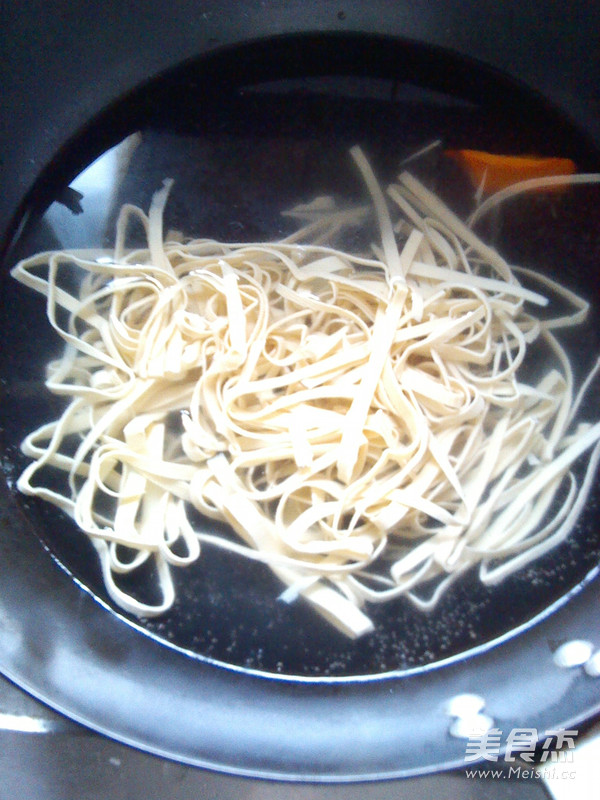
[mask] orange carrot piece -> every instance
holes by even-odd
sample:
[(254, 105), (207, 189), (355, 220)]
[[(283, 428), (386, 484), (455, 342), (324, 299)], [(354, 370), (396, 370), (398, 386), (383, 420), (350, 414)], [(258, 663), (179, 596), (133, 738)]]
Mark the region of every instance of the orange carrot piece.
[[(483, 194), (491, 194), (520, 181), (537, 178), (561, 175), (572, 175), (576, 170), (576, 165), (571, 159), (565, 158), (528, 156), (498, 155), (476, 150), (462, 149), (460, 150), (445, 150), (444, 154), (458, 163), (466, 172), (474, 188), (479, 188), (483, 181)], [(540, 189), (537, 191), (556, 191), (566, 188), (563, 186)]]

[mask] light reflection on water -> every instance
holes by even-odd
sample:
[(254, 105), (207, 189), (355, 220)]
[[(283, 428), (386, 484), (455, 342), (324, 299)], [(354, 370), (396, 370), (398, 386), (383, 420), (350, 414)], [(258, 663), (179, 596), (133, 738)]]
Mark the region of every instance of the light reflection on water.
[(119, 190), (126, 176), (132, 157), (142, 138), (140, 134), (132, 134), (100, 156), (72, 181), (68, 201), (54, 201), (49, 207), (45, 215), (45, 222), (61, 248), (70, 249), (85, 248), (104, 245), (103, 238), (112, 235), (108, 224), (116, 210)]

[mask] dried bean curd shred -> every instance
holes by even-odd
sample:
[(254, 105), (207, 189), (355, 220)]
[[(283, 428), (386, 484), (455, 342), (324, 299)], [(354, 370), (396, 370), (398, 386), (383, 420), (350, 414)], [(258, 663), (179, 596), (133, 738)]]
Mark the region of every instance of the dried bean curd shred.
[[(284, 600), (302, 596), (344, 633), (355, 638), (373, 628), (364, 605), (404, 595), (422, 609), (431, 609), (450, 582), (475, 565), (483, 582), (491, 585), (561, 542), (568, 535), (589, 494), (600, 453), (600, 424), (576, 421), (576, 414), (597, 367), (582, 387), (575, 387), (569, 357), (554, 331), (584, 321), (587, 303), (548, 277), (511, 266), (415, 178), (403, 172), (384, 194), (360, 148), (351, 151), (371, 195), (381, 241), (366, 254), (346, 252), (329, 244), (340, 230), (364, 224), (370, 209), (341, 210), (327, 197), (289, 212), (304, 223), (299, 232), (281, 241), (251, 244), (163, 237), (162, 217), (171, 182), (155, 195), (148, 214), (129, 204), (120, 211), (114, 251), (45, 252), (18, 263), (12, 275), (47, 298), (48, 321), (66, 343), (63, 356), (47, 365), (47, 388), (69, 401), (61, 417), (29, 434), (22, 451), (33, 460), (19, 479), (19, 490), (51, 502), (70, 515), (96, 546), (109, 596), (126, 610), (140, 616), (164, 613), (175, 600), (171, 568), (195, 562), (206, 543), (267, 563), (285, 585)], [(119, 587), (119, 575), (133, 571), (153, 558), (162, 598), (157, 604), (141, 603)], [(238, 538), (193, 529), (191, 509), (230, 524)], [(547, 368), (528, 384), (519, 370), (533, 346), (547, 354)], [(126, 247), (130, 218), (140, 221), (148, 238), (146, 249)], [(48, 467), (65, 475), (63, 491), (46, 481)], [(585, 470), (580, 486), (571, 468), (585, 453)], [(78, 294), (68, 288), (82, 275)], [(572, 310), (553, 314), (553, 303)]]

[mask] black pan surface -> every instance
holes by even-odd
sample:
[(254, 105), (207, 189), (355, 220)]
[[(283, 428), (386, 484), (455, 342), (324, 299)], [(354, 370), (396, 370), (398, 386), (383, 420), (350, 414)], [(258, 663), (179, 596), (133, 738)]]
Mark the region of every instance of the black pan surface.
[[(60, 347), (48, 330), (42, 302), (2, 275), (2, 319), (0, 444), (4, 481), (1, 504), (0, 668), (32, 693), (85, 724), (136, 746), (187, 762), (243, 774), (317, 780), (347, 780), (412, 774), (463, 763), (465, 742), (450, 735), (445, 705), (453, 695), (468, 691), (484, 696), (487, 711), (505, 732), (518, 725), (546, 730), (576, 725), (600, 711), (600, 685), (580, 670), (558, 670), (551, 653), (564, 641), (581, 637), (600, 647), (600, 620), (597, 613), (600, 536), (597, 524), (599, 486), (567, 543), (494, 588), (484, 588), (472, 574), (455, 584), (432, 613), (419, 612), (403, 599), (372, 610), (376, 631), (354, 643), (329, 628), (302, 605), (277, 602), (280, 586), (267, 569), (206, 548), (199, 562), (177, 575), (178, 598), (172, 610), (159, 619), (139, 622), (114, 609), (106, 596), (92, 546), (54, 509), (18, 496), (13, 483), (25, 463), (18, 446), (25, 433), (53, 416), (61, 406), (43, 390), (43, 366)], [(176, 179), (165, 223), (190, 234), (237, 241), (275, 238), (288, 230), (280, 210), (324, 192), (349, 200), (364, 200), (364, 190), (348, 159), (348, 147), (360, 143), (383, 182), (394, 177), (400, 159), (437, 138), (447, 147), (569, 156), (583, 169), (594, 169), (595, 154), (583, 136), (538, 98), (490, 73), (449, 90), (430, 80), (430, 69), (401, 81), (384, 60), (353, 71), (339, 61), (329, 73), (304, 76), (298, 66), (270, 81), (261, 69), (252, 80), (227, 75), (207, 94), (205, 66), (191, 63), (141, 89), (99, 117), (58, 155), (31, 198), (30, 218), (9, 255), (9, 261), (44, 248), (110, 245), (116, 212), (124, 201), (146, 207), (165, 176)], [(512, 260), (556, 275), (596, 304), (599, 287), (600, 228), (597, 221), (598, 189), (586, 188), (560, 196), (532, 197), (512, 202), (484, 233)], [(472, 196), (463, 176), (436, 149), (414, 169), (459, 212), (468, 211)], [(576, 369), (583, 375), (598, 355), (600, 331), (595, 310), (591, 324), (570, 343), (578, 354)], [(593, 420), (600, 415), (600, 396), (594, 391), (584, 412)], [(141, 140), (124, 137), (140, 131)]]

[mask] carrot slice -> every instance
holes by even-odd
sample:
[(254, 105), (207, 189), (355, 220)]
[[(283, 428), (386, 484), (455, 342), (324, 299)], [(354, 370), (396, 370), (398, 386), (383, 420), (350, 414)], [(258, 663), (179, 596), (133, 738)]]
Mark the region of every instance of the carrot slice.
[[(576, 164), (569, 158), (527, 156), (500, 155), (469, 149), (460, 150), (445, 150), (444, 154), (458, 163), (466, 172), (473, 186), (478, 189), (481, 185), (484, 194), (491, 194), (521, 181), (536, 178), (560, 175), (572, 175), (576, 170)], [(547, 187), (538, 191), (558, 191), (566, 187)]]

